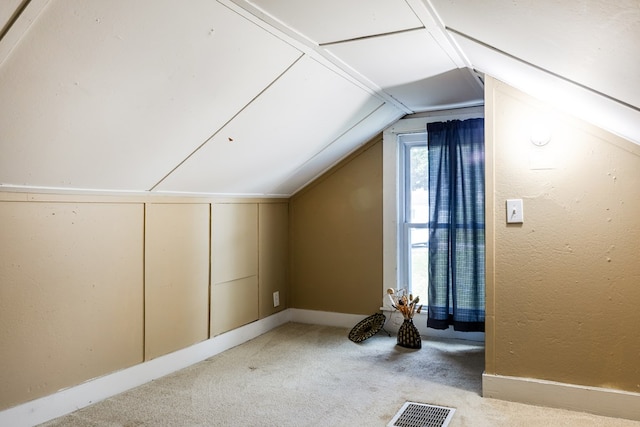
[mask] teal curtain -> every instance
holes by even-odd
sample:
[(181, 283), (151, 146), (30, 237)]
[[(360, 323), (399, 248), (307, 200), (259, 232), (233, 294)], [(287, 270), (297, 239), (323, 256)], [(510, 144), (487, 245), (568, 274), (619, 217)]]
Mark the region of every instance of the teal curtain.
[(485, 184), (484, 149), (484, 119), (468, 119), (427, 124), (429, 183), (429, 266), (428, 315), (427, 326), (436, 329), (446, 329), (450, 326), (459, 331), (484, 331), (485, 311), (485, 238), (484, 215)]

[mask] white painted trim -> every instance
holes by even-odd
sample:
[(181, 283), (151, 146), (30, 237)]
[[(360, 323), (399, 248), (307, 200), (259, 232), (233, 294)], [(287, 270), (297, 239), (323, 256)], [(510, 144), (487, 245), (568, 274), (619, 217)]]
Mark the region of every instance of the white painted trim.
[(291, 321), (291, 310), (284, 310), (278, 313), (186, 348), (102, 377), (96, 378), (75, 386), (61, 390), (51, 395), (27, 402), (0, 412), (0, 425), (16, 427), (36, 425), (67, 414), (97, 402), (192, 365), (252, 339)]
[[(320, 311), (297, 309), (289, 309), (291, 312), (291, 321), (294, 322), (328, 326), (341, 327), (352, 329), (358, 322), (371, 315), (359, 315)], [(427, 339), (431, 338), (474, 341), (483, 343), (485, 338), (485, 334), (481, 332), (461, 332), (455, 331), (451, 328), (444, 330), (437, 330), (426, 327), (427, 322), (426, 313), (415, 314), (414, 323), (421, 335)], [(396, 334), (404, 319), (397, 310), (381, 307), (380, 309), (387, 318), (385, 323), (384, 330), (392, 334)]]
[(330, 312), (312, 310), (296, 309), (290, 309), (291, 315), (290, 320), (293, 322), (338, 327), (351, 328), (369, 315), (361, 315)]
[(4, 192), (27, 193), (52, 194), (67, 195), (89, 195), (112, 196), (174, 197), (191, 198), (287, 198), (291, 196), (290, 194), (265, 193), (220, 193), (190, 192), (150, 190), (98, 189), (66, 187), (37, 186), (0, 183), (0, 191)]
[(505, 376), (483, 373), (483, 397), (505, 400), (548, 407), (552, 407), (595, 414), (604, 416), (629, 419), (640, 421), (640, 394), (612, 389), (585, 386), (528, 378)]

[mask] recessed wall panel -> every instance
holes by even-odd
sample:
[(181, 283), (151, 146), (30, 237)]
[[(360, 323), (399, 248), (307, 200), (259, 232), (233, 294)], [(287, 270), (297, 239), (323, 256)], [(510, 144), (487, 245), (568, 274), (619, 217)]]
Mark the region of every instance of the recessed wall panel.
[(0, 202), (0, 375), (0, 410), (142, 362), (143, 356), (143, 204)]
[(212, 284), (227, 282), (237, 279), (258, 275), (258, 207), (257, 203), (214, 203), (212, 207), (211, 250)]
[(208, 338), (209, 262), (209, 204), (146, 204), (145, 253), (145, 359), (150, 359), (188, 346)]
[(212, 207), (211, 230), (211, 315), (210, 335), (214, 336), (258, 319), (259, 315), (258, 302), (258, 203), (214, 203)]
[(211, 336), (218, 335), (249, 323), (258, 320), (258, 279), (256, 275), (244, 278), (216, 284), (212, 285), (211, 298)]

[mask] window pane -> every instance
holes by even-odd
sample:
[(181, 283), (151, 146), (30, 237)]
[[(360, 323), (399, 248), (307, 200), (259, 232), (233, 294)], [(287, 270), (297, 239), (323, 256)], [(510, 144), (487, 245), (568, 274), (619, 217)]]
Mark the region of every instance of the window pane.
[(428, 186), (427, 163), (427, 146), (412, 146), (409, 151), (409, 170), (410, 212), (409, 222), (416, 223), (428, 223)]
[(426, 132), (399, 135), (402, 153), (399, 169), (399, 177), (401, 194), (399, 208), (400, 225), (398, 238), (402, 245), (402, 249), (399, 254), (399, 282), (415, 296), (419, 296), (425, 304), (427, 300), (428, 278), (427, 274), (428, 240), (428, 175), (427, 163), (428, 159), (427, 138)]
[(428, 228), (409, 228), (410, 237), (409, 260), (409, 266), (411, 289), (411, 293), (415, 296), (419, 296), (424, 305), (427, 301), (428, 279)]

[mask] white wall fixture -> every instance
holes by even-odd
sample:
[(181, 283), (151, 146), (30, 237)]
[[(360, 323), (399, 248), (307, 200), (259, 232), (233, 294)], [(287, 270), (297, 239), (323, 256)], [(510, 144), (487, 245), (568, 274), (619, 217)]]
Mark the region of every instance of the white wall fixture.
[(549, 129), (542, 125), (533, 129), (532, 128), (530, 139), (533, 144), (539, 146), (543, 146), (549, 143), (551, 139), (551, 133)]
[(507, 199), (506, 203), (507, 223), (523, 223), (523, 204), (522, 199)]

